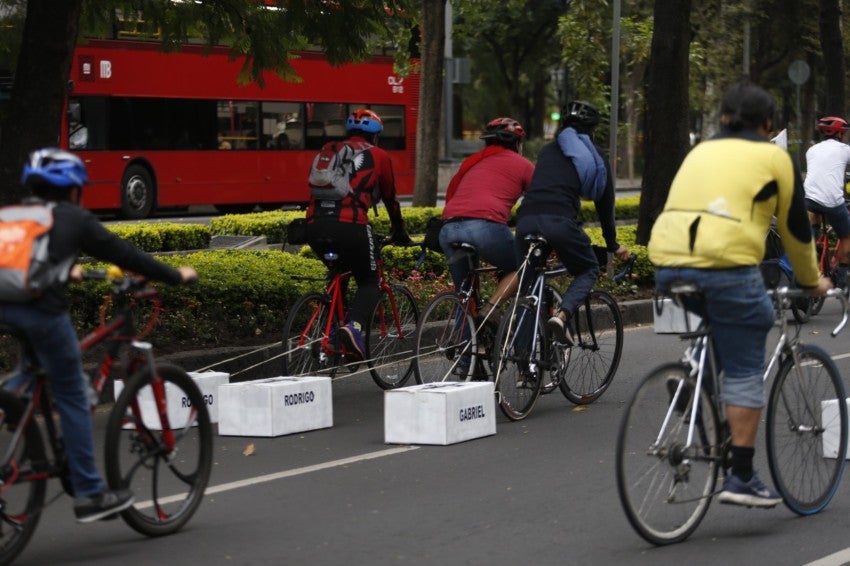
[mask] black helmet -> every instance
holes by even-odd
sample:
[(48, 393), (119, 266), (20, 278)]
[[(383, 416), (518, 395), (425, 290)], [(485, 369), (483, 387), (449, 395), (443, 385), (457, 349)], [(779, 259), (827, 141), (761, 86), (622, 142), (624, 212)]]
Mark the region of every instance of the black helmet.
[(568, 103), (561, 114), (563, 123), (567, 127), (572, 126), (587, 130), (595, 128), (600, 122), (600, 114), (596, 107), (585, 101), (576, 100)]

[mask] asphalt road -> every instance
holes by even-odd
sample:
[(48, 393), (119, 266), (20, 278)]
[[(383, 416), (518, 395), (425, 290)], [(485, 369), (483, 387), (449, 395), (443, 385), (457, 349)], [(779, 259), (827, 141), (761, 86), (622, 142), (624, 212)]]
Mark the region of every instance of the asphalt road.
[[(615, 485), (614, 446), (623, 407), (638, 380), (654, 366), (678, 358), (682, 345), (675, 337), (655, 336), (647, 326), (626, 331), (623, 361), (614, 383), (601, 399), (587, 408), (574, 407), (557, 392), (541, 399), (527, 420), (513, 423), (498, 414), (496, 435), (450, 446), (396, 446), (383, 443), (383, 394), (367, 375), (348, 375), (333, 381), (334, 427), (276, 438), (216, 437), (214, 470), (208, 494), (194, 519), (177, 535), (156, 539), (143, 538), (118, 521), (83, 526), (74, 523), (69, 498), (62, 496), (45, 512), (39, 529), (17, 563), (23, 565), (67, 564), (180, 565), (190, 566), (228, 564), (393, 565), (626, 564), (647, 565), (685, 563), (694, 565), (737, 564), (803, 565), (835, 553), (845, 553), (819, 564), (844, 564), (850, 560), (850, 483), (846, 479), (826, 512), (801, 519), (783, 507), (768, 511), (713, 505), (701, 526), (686, 543), (656, 549), (634, 534), (621, 509)], [(844, 375), (850, 372), (848, 333), (829, 339), (828, 330), (837, 321), (836, 306), (828, 303), (823, 312), (804, 328), (804, 339), (821, 345), (835, 357)], [(769, 478), (761, 440), (756, 464), (765, 479)], [(98, 439), (102, 433), (104, 414), (98, 413)]]

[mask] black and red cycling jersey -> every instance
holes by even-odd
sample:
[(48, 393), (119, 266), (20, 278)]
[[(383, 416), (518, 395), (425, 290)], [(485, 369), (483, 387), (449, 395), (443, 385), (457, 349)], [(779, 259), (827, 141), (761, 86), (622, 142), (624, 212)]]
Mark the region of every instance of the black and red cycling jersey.
[(339, 200), (325, 200), (311, 199), (306, 216), (308, 223), (312, 223), (315, 217), (335, 217), (339, 223), (368, 224), (368, 211), (373, 205), (373, 198), (379, 198), (387, 209), (394, 232), (404, 228), (399, 204), (396, 198), (395, 182), (391, 159), (385, 150), (371, 144), (364, 138), (357, 134), (342, 141), (357, 150), (364, 149), (355, 158), (355, 168), (350, 181), (353, 193)]

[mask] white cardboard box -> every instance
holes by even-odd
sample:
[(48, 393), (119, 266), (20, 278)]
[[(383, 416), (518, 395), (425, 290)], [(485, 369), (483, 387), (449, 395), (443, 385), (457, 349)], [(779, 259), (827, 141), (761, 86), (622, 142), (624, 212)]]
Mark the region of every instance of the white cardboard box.
[(653, 300), (654, 332), (661, 334), (680, 334), (686, 332), (695, 331), (699, 326), (701, 318), (694, 313), (690, 313), (675, 303), (669, 298), (665, 298), (659, 301)]
[(219, 435), (271, 437), (333, 426), (332, 392), (330, 377), (307, 376), (303, 377), (279, 377), (225, 385), (218, 387), (219, 407)]
[(448, 445), (496, 433), (494, 384), (490, 382), (439, 382), (412, 386), (386, 391), (384, 396), (385, 444), (425, 444)]
[[(840, 434), (839, 429), (840, 424), (837, 400), (828, 400), (820, 402), (822, 406), (821, 423), (825, 428), (822, 438), (824, 456), (830, 458), (836, 458), (838, 454), (838, 450)], [(850, 399), (846, 399), (845, 401), (850, 411)], [(850, 459), (850, 450), (848, 450), (846, 459)]]
[[(229, 383), (230, 373), (209, 371), (207, 372), (188, 372), (188, 374), (198, 386), (208, 410), (211, 422), (215, 424), (218, 420), (218, 411), (219, 403), (217, 397), (218, 385)], [(166, 398), (168, 410), (169, 422), (174, 426), (180, 426), (186, 421), (191, 405), (190, 400), (172, 383), (166, 382)], [(159, 429), (159, 420), (156, 416), (155, 404), (151, 388), (147, 386), (141, 390), (138, 397), (142, 414), (143, 421), (148, 428)], [(114, 393), (116, 400), (123, 389), (124, 382), (120, 380), (114, 380)]]

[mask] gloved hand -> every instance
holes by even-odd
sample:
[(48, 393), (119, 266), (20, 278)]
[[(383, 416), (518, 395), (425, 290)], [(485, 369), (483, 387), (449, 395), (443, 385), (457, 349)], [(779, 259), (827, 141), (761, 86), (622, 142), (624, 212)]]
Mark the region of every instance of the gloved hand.
[(405, 230), (403, 229), (397, 231), (393, 231), (390, 238), (390, 242), (394, 245), (401, 246), (409, 246), (413, 245), (413, 242)]

